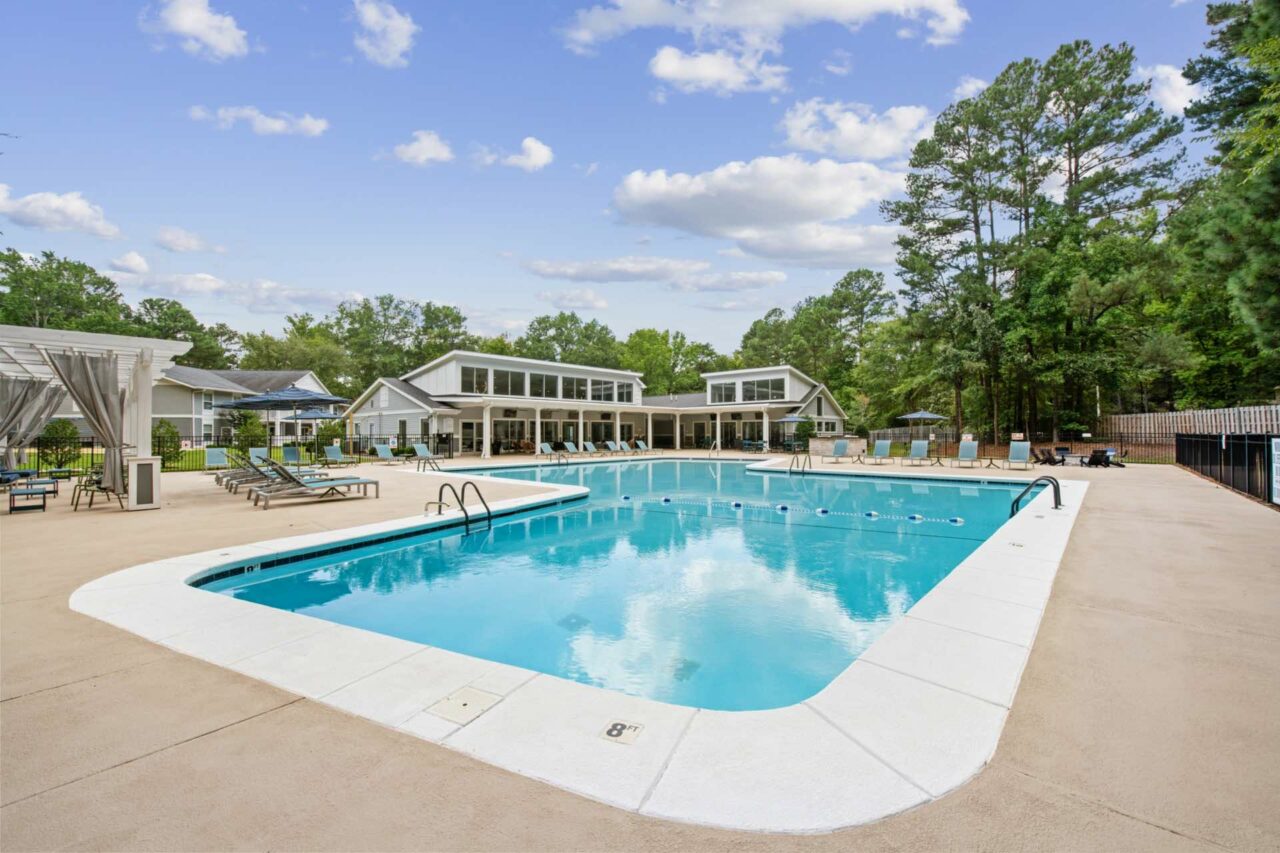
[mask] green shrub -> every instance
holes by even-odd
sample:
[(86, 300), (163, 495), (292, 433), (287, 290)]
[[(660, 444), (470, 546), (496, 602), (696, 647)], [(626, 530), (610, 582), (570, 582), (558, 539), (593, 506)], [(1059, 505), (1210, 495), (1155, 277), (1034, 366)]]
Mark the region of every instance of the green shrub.
[(265, 424), (257, 417), (243, 419), (235, 433), (234, 442), (235, 447), (243, 453), (248, 454), (252, 447), (266, 447), (269, 443), (269, 435)]
[(805, 446), (807, 447), (809, 441), (815, 433), (815, 426), (812, 420), (806, 416), (804, 420), (796, 424), (795, 431), (795, 438)]
[(181, 438), (177, 427), (168, 420), (161, 419), (154, 423), (152, 429), (152, 452), (162, 458), (162, 468), (172, 468), (180, 466), (183, 456)]
[(41, 434), (38, 447), (43, 463), (49, 467), (66, 467), (81, 457), (81, 437), (75, 424), (68, 419), (58, 418), (50, 421)]

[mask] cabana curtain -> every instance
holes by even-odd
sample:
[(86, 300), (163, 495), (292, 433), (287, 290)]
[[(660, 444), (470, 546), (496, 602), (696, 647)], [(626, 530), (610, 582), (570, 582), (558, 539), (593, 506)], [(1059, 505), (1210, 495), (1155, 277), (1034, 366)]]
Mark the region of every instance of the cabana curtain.
[(17, 452), (30, 445), (41, 432), (66, 396), (66, 390), (55, 386), (48, 380), (0, 377), (0, 439), (5, 445), (4, 464), (7, 469), (17, 466)]
[(91, 429), (104, 446), (103, 487), (117, 494), (124, 494), (123, 425), (127, 391), (119, 388), (117, 357), (113, 354), (97, 355), (45, 352), (49, 364), (81, 411)]

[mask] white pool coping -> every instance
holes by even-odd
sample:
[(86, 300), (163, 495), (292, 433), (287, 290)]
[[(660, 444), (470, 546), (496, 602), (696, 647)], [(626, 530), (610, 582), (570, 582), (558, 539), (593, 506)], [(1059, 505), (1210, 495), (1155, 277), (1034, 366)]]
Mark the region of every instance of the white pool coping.
[[(973, 552), (818, 694), (794, 706), (762, 711), (724, 712), (667, 704), (232, 598), (188, 585), (216, 567), (352, 539), (458, 523), (461, 513), (418, 516), (219, 549), (134, 566), (87, 583), (71, 595), (70, 608), (181, 652), (515, 772), (620, 808), (664, 819), (758, 832), (821, 833), (873, 821), (943, 796), (983, 770), (996, 748), (1088, 483), (1062, 480), (1063, 509), (1053, 510), (1050, 490), (1044, 490)], [(463, 726), (426, 709), (465, 686), (498, 696), (493, 705)], [(587, 488), (544, 484), (542, 494), (492, 502), (495, 514), (582, 498)], [(630, 744), (612, 741), (603, 734), (615, 722), (642, 726)], [(775, 459), (750, 467), (778, 471), (786, 462)], [(927, 476), (927, 472), (887, 471), (879, 476)], [(973, 473), (969, 479), (994, 483), (1014, 482)], [(878, 471), (822, 472), (873, 477)]]

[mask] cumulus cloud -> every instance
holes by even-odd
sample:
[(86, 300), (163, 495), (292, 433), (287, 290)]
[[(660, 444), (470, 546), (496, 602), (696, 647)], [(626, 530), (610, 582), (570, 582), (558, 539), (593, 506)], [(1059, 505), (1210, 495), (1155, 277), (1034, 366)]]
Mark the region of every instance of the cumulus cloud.
[(783, 117), (782, 126), (787, 135), (786, 144), (792, 148), (843, 157), (878, 160), (901, 156), (909, 151), (916, 141), (928, 134), (931, 126), (928, 109), (922, 106), (894, 106), (877, 115), (869, 105), (814, 98), (794, 104)]
[(247, 36), (231, 15), (214, 11), (207, 0), (164, 0), (154, 18), (143, 16), (142, 27), (148, 31), (177, 37), (182, 50), (194, 56), (211, 61), (216, 61), (245, 56), (249, 51)]
[(39, 192), (16, 198), (11, 197), (9, 184), (0, 184), (0, 212), (17, 225), (47, 231), (78, 231), (109, 239), (120, 236), (120, 228), (107, 220), (101, 207), (90, 202), (79, 192), (69, 192), (60, 194), (49, 192)]
[(964, 75), (960, 79), (957, 85), (953, 91), (953, 96), (958, 99), (966, 99), (971, 98), (979, 94), (989, 86), (989, 82), (971, 75)]
[(314, 311), (329, 310), (343, 300), (363, 298), (361, 293), (301, 288), (262, 278), (243, 281), (228, 280), (208, 273), (140, 274), (117, 271), (112, 277), (121, 284), (147, 293), (174, 298), (209, 297), (243, 306), (253, 311), (283, 313), (307, 310)]
[(533, 260), (524, 265), (529, 272), (544, 278), (593, 283), (652, 282), (666, 284), (670, 290), (691, 292), (754, 290), (784, 283), (787, 275), (779, 271), (738, 271), (712, 272), (710, 263), (700, 260), (645, 256), (626, 256), (617, 258), (583, 261), (565, 261)]
[(448, 162), (454, 160), (454, 154), (449, 144), (433, 131), (420, 130), (413, 132), (413, 140), (408, 143), (396, 145), (393, 150), (397, 159), (415, 166), (424, 166), (434, 162)]
[(149, 266), (145, 258), (139, 252), (130, 250), (120, 257), (110, 261), (110, 269), (114, 271), (137, 275), (146, 274), (149, 270)]
[(155, 238), (155, 244), (173, 253), (226, 252), (224, 247), (211, 244), (199, 235), (176, 226), (166, 226), (159, 229)]
[(733, 162), (700, 174), (634, 171), (614, 190), (614, 209), (629, 223), (664, 226), (703, 236), (730, 239), (748, 254), (822, 268), (864, 263), (881, 264), (892, 258), (892, 242), (897, 230), (891, 226), (852, 224), (845, 220), (903, 188), (904, 174), (863, 162), (807, 161), (796, 155), (763, 157), (747, 162)]
[(534, 137), (530, 136), (523, 139), (520, 153), (510, 155), (502, 159), (502, 164), (531, 172), (538, 171), (552, 163), (554, 158), (552, 149), (547, 145)]
[(607, 301), (602, 297), (589, 288), (583, 288), (558, 291), (544, 291), (537, 294), (538, 298), (551, 304), (559, 310), (601, 310), (608, 307)]
[(358, 28), (354, 38), (355, 47), (370, 61), (387, 68), (404, 67), (408, 65), (407, 55), (412, 49), (415, 37), (421, 28), (414, 22), (409, 14), (402, 12), (386, 0), (353, 0)]
[(684, 93), (708, 92), (722, 96), (740, 92), (757, 91), (778, 91), (786, 88), (787, 66), (766, 63), (761, 52), (739, 53), (722, 50), (687, 53), (673, 46), (666, 46), (659, 49), (649, 63), (650, 74)]
[(253, 106), (243, 106), (221, 107), (213, 110), (197, 105), (189, 108), (188, 115), (193, 121), (214, 122), (219, 129), (229, 129), (239, 122), (246, 122), (256, 135), (299, 135), (315, 137), (324, 133), (329, 127), (329, 121), (307, 114), (296, 116), (283, 111), (269, 116)]
[(1151, 98), (1166, 112), (1180, 116), (1192, 101), (1202, 97), (1202, 90), (1200, 86), (1192, 83), (1183, 77), (1181, 69), (1168, 64), (1159, 64), (1154, 66), (1140, 66), (1137, 70), (1139, 76), (1151, 79)]

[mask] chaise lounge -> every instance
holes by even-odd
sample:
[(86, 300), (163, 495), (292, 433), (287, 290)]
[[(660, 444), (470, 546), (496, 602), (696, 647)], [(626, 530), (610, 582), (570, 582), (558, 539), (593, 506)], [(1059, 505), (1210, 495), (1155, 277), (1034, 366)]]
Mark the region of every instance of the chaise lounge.
[(251, 492), (256, 507), (260, 500), (263, 510), (267, 509), (272, 498), (289, 497), (311, 497), (322, 499), (333, 496), (348, 498), (352, 487), (360, 487), (362, 497), (367, 497), (368, 486), (372, 485), (375, 489), (375, 499), (380, 497), (380, 481), (366, 478), (355, 477), (309, 480), (304, 480), (295, 476), (288, 468), (272, 460), (267, 463), (280, 480), (276, 483), (254, 487)]

